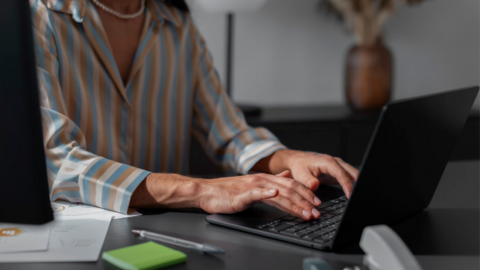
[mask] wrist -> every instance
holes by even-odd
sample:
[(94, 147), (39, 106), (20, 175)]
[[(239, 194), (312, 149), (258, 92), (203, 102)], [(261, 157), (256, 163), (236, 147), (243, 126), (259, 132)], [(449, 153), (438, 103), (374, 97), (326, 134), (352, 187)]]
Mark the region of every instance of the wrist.
[(270, 160), (270, 169), (273, 174), (277, 174), (282, 172), (286, 170), (291, 170), (292, 166), (292, 161), (302, 152), (300, 151), (293, 150), (289, 149), (283, 149), (276, 151), (272, 156)]
[(206, 207), (208, 204), (212, 199), (212, 194), (215, 194), (214, 187), (215, 186), (211, 185), (215, 180), (196, 179), (197, 181), (197, 190), (196, 199), (197, 197), (196, 203), (196, 207), (204, 210), (208, 209)]
[(175, 174), (167, 174), (153, 173), (148, 176), (135, 192), (131, 202), (131, 207), (146, 208), (187, 208), (198, 207), (198, 196), (199, 180)]

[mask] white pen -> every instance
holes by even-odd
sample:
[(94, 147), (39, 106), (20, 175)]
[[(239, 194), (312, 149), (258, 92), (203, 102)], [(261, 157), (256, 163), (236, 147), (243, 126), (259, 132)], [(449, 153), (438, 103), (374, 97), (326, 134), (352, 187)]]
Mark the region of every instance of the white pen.
[(132, 232), (146, 238), (179, 246), (199, 251), (203, 252), (219, 254), (225, 254), (225, 250), (208, 244), (202, 244), (185, 240), (164, 235), (143, 230), (132, 230)]

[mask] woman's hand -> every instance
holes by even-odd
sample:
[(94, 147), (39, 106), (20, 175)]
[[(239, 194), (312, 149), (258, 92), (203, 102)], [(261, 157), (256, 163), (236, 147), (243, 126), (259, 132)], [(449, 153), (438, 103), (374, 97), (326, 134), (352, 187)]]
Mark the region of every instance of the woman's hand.
[(130, 207), (137, 208), (184, 208), (195, 207), (200, 208), (210, 213), (235, 213), (246, 209), (257, 202), (264, 202), (302, 219), (307, 220), (321, 216), (315, 207), (321, 204), (320, 200), (305, 186), (292, 179), (289, 170), (277, 175), (260, 174), (214, 179), (210, 180), (196, 179), (174, 174), (152, 174), (136, 189), (131, 198)]
[(260, 171), (269, 171), (274, 173), (286, 170), (290, 170), (294, 179), (313, 191), (317, 190), (321, 183), (328, 184), (340, 184), (346, 196), (349, 198), (353, 187), (353, 182), (357, 180), (359, 173), (357, 169), (342, 160), (342, 159), (323, 154), (309, 152), (305, 152), (285, 149), (277, 151), (271, 156), (261, 160), (254, 166), (253, 170)]
[(278, 175), (258, 174), (209, 180), (202, 180), (200, 190), (200, 207), (204, 210), (210, 213), (234, 213), (242, 211), (246, 209), (257, 202), (263, 202), (276, 207), (287, 213), (306, 220), (313, 218), (317, 218), (321, 215), (315, 207), (320, 205), (320, 201), (312, 192), (303, 185), (292, 179), (289, 170)]

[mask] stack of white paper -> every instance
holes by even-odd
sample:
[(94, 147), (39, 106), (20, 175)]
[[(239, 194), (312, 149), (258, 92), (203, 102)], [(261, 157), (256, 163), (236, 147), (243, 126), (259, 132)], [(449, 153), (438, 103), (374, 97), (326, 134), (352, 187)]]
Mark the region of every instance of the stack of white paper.
[(48, 247), (48, 243), (50, 232), (51, 225), (47, 224), (38, 226), (30, 225), (10, 224), (4, 223), (0, 223), (0, 254), (5, 253), (9, 253), (31, 251), (45, 251)]
[(52, 207), (54, 212), (55, 217), (80, 217), (84, 216), (85, 217), (110, 216), (114, 219), (119, 219), (140, 216), (141, 214), (136, 211), (130, 214), (126, 215), (111, 211), (96, 207), (86, 205), (79, 203), (73, 203), (62, 201), (57, 201), (52, 203)]
[(65, 202), (55, 202), (51, 204), (54, 212), (55, 220), (47, 224), (39, 226), (0, 223), (0, 262), (90, 262), (97, 261), (101, 251), (112, 218), (124, 218), (141, 215), (138, 211), (129, 215), (125, 215), (95, 207), (80, 204)]
[(97, 261), (106, 236), (111, 219), (111, 217), (104, 218), (100, 217), (95, 219), (65, 218), (59, 218), (49, 224), (51, 228), (47, 251), (21, 252), (0, 254), (0, 262), (82, 262)]

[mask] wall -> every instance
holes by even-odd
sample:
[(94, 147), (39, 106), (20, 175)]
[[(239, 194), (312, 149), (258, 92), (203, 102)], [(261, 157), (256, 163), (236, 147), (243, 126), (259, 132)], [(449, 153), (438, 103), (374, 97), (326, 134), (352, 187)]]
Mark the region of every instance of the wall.
[[(238, 102), (267, 105), (291, 105), (337, 103), (344, 103), (343, 86), (344, 59), (348, 49), (353, 43), (352, 37), (340, 24), (320, 13), (317, 8), (318, 0), (270, 0), (260, 11), (250, 14), (240, 14), (236, 15), (234, 83), (234, 100)], [(401, 7), (385, 26), (385, 41), (395, 55), (395, 68), (394, 99), (403, 98), (466, 86), (479, 84), (479, 0), (429, 0), (415, 7)], [(224, 79), (225, 61), (225, 38), (226, 20), (224, 15), (208, 14), (194, 7), (195, 0), (191, 0), (194, 19), (206, 39), (221, 77)]]

